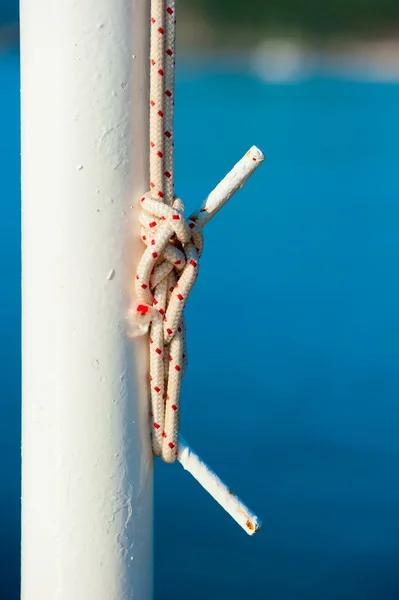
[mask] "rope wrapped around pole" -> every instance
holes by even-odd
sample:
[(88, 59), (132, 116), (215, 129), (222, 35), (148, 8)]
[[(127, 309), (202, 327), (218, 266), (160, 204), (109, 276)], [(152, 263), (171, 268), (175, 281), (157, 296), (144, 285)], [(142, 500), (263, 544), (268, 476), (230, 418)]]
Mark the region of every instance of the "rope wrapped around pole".
[(184, 215), (184, 204), (174, 193), (174, 105), (175, 83), (175, 39), (176, 35), (175, 0), (151, 0), (150, 108), (150, 191), (140, 199), (141, 212), (140, 217), (142, 239), (146, 247), (137, 270), (135, 286), (138, 302), (129, 311), (130, 333), (133, 337), (149, 333), (150, 368), (151, 428), (153, 453), (168, 463), (180, 462), (251, 536), (260, 528), (261, 522), (227, 487), (188, 445), (179, 433), (180, 397), (181, 381), (186, 369), (185, 326), (183, 314), (186, 302), (197, 278), (200, 258), (203, 247), (203, 228), (243, 184), (264, 160), (263, 153), (253, 146), (218, 185), (198, 210), (187, 219)]

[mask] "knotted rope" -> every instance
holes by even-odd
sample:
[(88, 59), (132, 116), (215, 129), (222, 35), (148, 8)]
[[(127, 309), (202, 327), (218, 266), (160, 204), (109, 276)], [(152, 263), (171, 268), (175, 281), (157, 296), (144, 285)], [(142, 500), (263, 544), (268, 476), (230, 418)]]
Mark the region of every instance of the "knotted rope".
[(137, 286), (137, 295), (141, 303), (138, 308), (141, 315), (151, 317), (150, 336), (150, 358), (152, 441), (154, 454), (161, 455), (164, 461), (170, 463), (176, 460), (178, 447), (179, 401), (181, 379), (185, 371), (186, 362), (185, 341), (185, 327), (183, 319), (184, 306), (197, 277), (199, 258), (203, 243), (202, 234), (193, 221), (187, 222), (184, 216), (184, 209), (182, 201), (176, 198), (171, 207), (146, 195), (141, 200), (142, 214), (141, 219), (143, 240), (146, 244), (147, 248), (138, 267), (136, 278)]
[(138, 302), (130, 312), (133, 336), (146, 334), (149, 328), (150, 355), (151, 425), (153, 452), (169, 464), (178, 460), (215, 498), (250, 535), (260, 528), (260, 521), (225, 485), (187, 444), (179, 433), (180, 395), (181, 380), (186, 368), (185, 329), (183, 313), (188, 296), (196, 280), (203, 243), (202, 229), (243, 184), (265, 158), (256, 147), (251, 148), (208, 197), (202, 207), (189, 218), (185, 218), (183, 202), (174, 195), (174, 103), (175, 81), (175, 0), (151, 0), (150, 112), (150, 191), (141, 197), (141, 235), (146, 247), (137, 269), (135, 287)]

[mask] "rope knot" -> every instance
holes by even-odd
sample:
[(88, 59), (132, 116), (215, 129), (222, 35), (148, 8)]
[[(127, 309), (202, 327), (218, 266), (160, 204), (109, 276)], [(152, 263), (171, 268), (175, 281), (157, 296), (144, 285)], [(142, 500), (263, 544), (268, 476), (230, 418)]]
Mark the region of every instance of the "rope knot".
[(184, 217), (184, 205), (181, 199), (175, 198), (172, 205), (168, 205), (147, 193), (140, 200), (141, 237), (146, 246), (137, 270), (135, 283), (137, 302), (129, 311), (130, 337), (138, 337), (150, 332), (150, 361), (153, 431), (153, 449), (155, 454), (161, 455), (165, 462), (174, 462), (177, 456), (178, 438), (180, 383), (186, 367), (185, 332), (183, 313), (189, 295), (197, 278), (200, 257), (203, 246), (203, 238), (201, 229), (196, 223), (196, 215), (189, 218)]
[(185, 328), (183, 316), (184, 307), (198, 275), (199, 260), (203, 246), (202, 229), (246, 181), (264, 159), (263, 154), (254, 146), (245, 155), (216, 187), (207, 198), (201, 208), (188, 218), (184, 217), (184, 204), (178, 197), (169, 203), (153, 198), (149, 192), (140, 199), (140, 218), (142, 239), (146, 247), (137, 269), (135, 285), (137, 301), (129, 310), (130, 336), (135, 337), (149, 333), (150, 349), (150, 373), (152, 446), (154, 454), (162, 456), (164, 462), (174, 462), (177, 456), (178, 446), (179, 402), (181, 379), (186, 369)]

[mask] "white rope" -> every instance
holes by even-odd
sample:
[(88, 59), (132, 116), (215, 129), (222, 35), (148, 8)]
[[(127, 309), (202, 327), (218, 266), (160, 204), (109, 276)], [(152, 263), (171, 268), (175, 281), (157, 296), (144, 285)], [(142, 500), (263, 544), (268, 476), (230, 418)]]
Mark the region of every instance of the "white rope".
[(136, 273), (136, 294), (139, 301), (130, 311), (131, 336), (145, 335), (149, 328), (150, 351), (150, 367), (151, 427), (153, 452), (168, 463), (178, 460), (233, 517), (251, 535), (260, 528), (260, 521), (227, 487), (203, 461), (189, 447), (179, 434), (180, 394), (181, 380), (186, 368), (184, 309), (189, 294), (197, 278), (199, 262), (203, 246), (202, 229), (244, 183), (265, 158), (256, 147), (251, 148), (213, 191), (199, 210), (186, 220), (183, 202), (174, 196), (174, 129), (175, 33), (175, 0), (151, 0), (150, 141), (150, 191), (141, 198), (141, 214), (142, 240), (147, 245)]

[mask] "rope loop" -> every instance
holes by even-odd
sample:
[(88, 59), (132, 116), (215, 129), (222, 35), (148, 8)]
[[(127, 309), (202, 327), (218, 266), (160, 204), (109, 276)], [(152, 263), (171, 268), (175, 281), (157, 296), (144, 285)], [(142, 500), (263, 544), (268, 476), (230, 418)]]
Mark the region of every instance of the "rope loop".
[(195, 217), (186, 219), (184, 215), (184, 205), (181, 199), (175, 198), (171, 206), (154, 198), (148, 193), (141, 198), (141, 236), (146, 247), (137, 269), (135, 285), (138, 303), (130, 312), (130, 322), (134, 324), (130, 332), (131, 336), (143, 335), (150, 329), (151, 408), (153, 449), (154, 453), (161, 456), (165, 462), (173, 462), (177, 459), (179, 419), (179, 399), (181, 380), (186, 368), (185, 329), (183, 313), (189, 295), (198, 276), (199, 259), (203, 246), (203, 238), (201, 230), (195, 223)]

